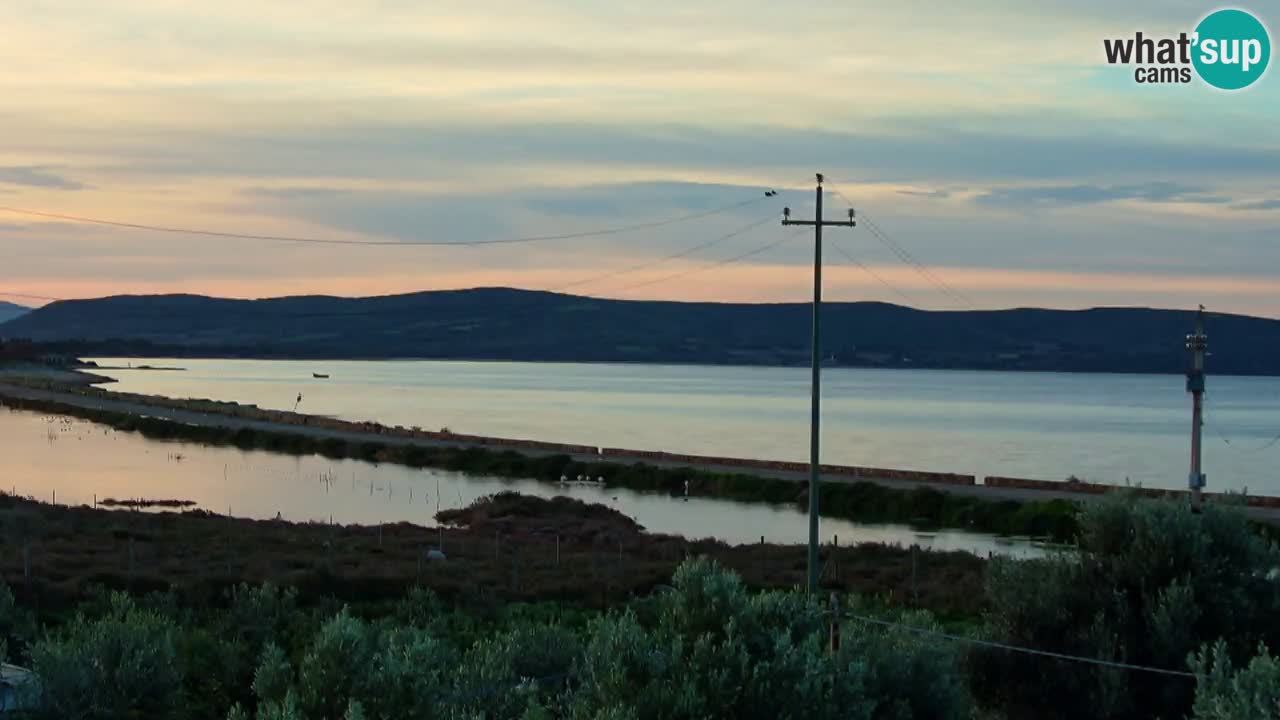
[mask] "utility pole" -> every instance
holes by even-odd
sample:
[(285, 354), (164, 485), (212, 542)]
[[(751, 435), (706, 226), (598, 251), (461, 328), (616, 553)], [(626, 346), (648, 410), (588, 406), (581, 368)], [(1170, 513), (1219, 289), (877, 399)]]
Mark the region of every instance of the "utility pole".
[(1186, 348), (1191, 354), (1191, 366), (1187, 373), (1187, 391), (1192, 394), (1193, 406), (1189, 484), (1193, 511), (1198, 512), (1202, 509), (1202, 490), (1206, 484), (1206, 477), (1202, 470), (1202, 416), (1203, 402), (1202, 398), (1205, 388), (1204, 362), (1208, 338), (1204, 331), (1204, 306), (1200, 305), (1196, 316), (1195, 333), (1186, 335)]
[(809, 494), (809, 533), (807, 567), (807, 591), (812, 596), (817, 590), (819, 570), (818, 550), (819, 536), (819, 454), (821, 354), (820, 331), (822, 285), (822, 227), (827, 226), (854, 227), (854, 209), (849, 209), (847, 221), (823, 221), (823, 175), (818, 172), (815, 196), (815, 216), (813, 220), (795, 220), (790, 217), (790, 208), (784, 208), (783, 226), (797, 225), (814, 227), (814, 278), (811, 341), (811, 407)]

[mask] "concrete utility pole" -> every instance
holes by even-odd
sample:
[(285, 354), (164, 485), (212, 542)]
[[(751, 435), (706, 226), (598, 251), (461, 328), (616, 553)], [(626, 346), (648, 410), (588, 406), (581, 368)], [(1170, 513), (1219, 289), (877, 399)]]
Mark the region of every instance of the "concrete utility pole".
[(1191, 366), (1187, 373), (1187, 391), (1192, 394), (1193, 406), (1189, 483), (1193, 510), (1198, 512), (1202, 506), (1202, 490), (1206, 484), (1206, 477), (1202, 470), (1202, 416), (1203, 402), (1202, 398), (1205, 388), (1204, 362), (1207, 346), (1207, 336), (1204, 332), (1204, 306), (1200, 305), (1196, 316), (1195, 333), (1186, 335), (1186, 349), (1191, 352)]
[(822, 245), (822, 227), (827, 226), (854, 227), (854, 209), (849, 209), (847, 221), (823, 221), (823, 175), (818, 172), (815, 196), (815, 218), (811, 220), (793, 220), (790, 216), (790, 208), (784, 208), (783, 225), (813, 226), (815, 231), (814, 256), (814, 280), (811, 341), (811, 404), (809, 502), (809, 535), (807, 569), (807, 590), (811, 595), (817, 591), (819, 569), (818, 553), (819, 531), (819, 464), (820, 386), (821, 347), (820, 340)]

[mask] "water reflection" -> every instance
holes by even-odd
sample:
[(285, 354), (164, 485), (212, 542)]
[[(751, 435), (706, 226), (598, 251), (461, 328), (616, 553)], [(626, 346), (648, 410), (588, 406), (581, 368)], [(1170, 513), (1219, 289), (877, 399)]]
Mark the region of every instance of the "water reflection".
[[(201, 508), (246, 517), (333, 521), (349, 525), (404, 521), (432, 526), (437, 510), (464, 506), (479, 497), (508, 489), (544, 497), (565, 495), (607, 504), (632, 517), (652, 532), (716, 538), (733, 543), (802, 543), (807, 537), (807, 518), (796, 509), (696, 498), (687, 500), (606, 487), (554, 486), (529, 480), (513, 480), (317, 456), (294, 456), (148, 439), (81, 420), (0, 408), (0, 455), (4, 471), (0, 486), (38, 499), (66, 504), (89, 504), (109, 497), (192, 500)], [(866, 525), (823, 518), (823, 542), (881, 542), (978, 553), (1039, 554), (1042, 550), (1031, 543), (956, 531), (920, 532), (904, 526)]]

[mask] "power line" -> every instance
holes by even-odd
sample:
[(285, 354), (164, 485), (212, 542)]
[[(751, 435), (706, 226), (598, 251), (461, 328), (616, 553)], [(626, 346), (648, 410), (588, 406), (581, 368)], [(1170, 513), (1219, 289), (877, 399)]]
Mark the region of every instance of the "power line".
[(39, 300), (54, 301), (54, 302), (67, 300), (67, 298), (63, 298), (12, 292), (0, 292), (0, 296)]
[(836, 243), (832, 243), (832, 247), (848, 261), (856, 266), (894, 293), (903, 300), (910, 306), (918, 306), (918, 303), (908, 296), (898, 288), (890, 283), (878, 273), (871, 268), (860, 261), (840, 245)]
[[(909, 266), (945, 295), (975, 310), (977, 306), (964, 294), (949, 284), (918, 259), (880, 227), (878, 223), (864, 211), (859, 211), (859, 215), (869, 232), (905, 264)], [(831, 188), (834, 193), (852, 207), (853, 203), (838, 188)]]
[(356, 240), (216, 231), (203, 229), (165, 226), (111, 220), (5, 206), (0, 206), (0, 211), (85, 224), (98, 225), (163, 233), (264, 241), (337, 245), (376, 246), (476, 246), (526, 243), (612, 235), (659, 227), (707, 217), (761, 202), (772, 195), (767, 195), (751, 199), (666, 219), (578, 232), (470, 241), (398, 241)]
[[(725, 265), (750, 258), (768, 251), (795, 237), (801, 233), (792, 233), (782, 237), (777, 240), (737, 255), (702, 266), (652, 279), (647, 281), (628, 284), (619, 288), (614, 288), (613, 292), (625, 292), (648, 286), (669, 281), (689, 275), (715, 269)], [(754, 223), (751, 227), (756, 228), (774, 218), (772, 214), (762, 222)]]
[(1209, 426), (1213, 433), (1228, 446), (1235, 450), (1242, 452), (1260, 452), (1268, 449), (1280, 443), (1280, 434), (1278, 434), (1260, 446), (1256, 447), (1247, 447), (1239, 446), (1234, 443), (1218, 428), (1216, 423), (1209, 423), (1207, 403), (1207, 397), (1208, 393), (1205, 393), (1206, 399), (1206, 405), (1203, 409), (1204, 420), (1204, 424)]
[(593, 283), (600, 280), (649, 268), (671, 260), (681, 258), (711, 247), (727, 240), (745, 233), (774, 219), (776, 215), (772, 213), (766, 216), (725, 234), (675, 253), (663, 257), (624, 268), (587, 277), (547, 289), (550, 292), (561, 292), (567, 289)]
[(973, 303), (966, 297), (947, 283), (891, 237), (868, 215), (864, 215), (864, 222), (866, 227), (874, 236), (888, 247), (906, 263), (915, 269), (948, 296), (972, 307)]
[(1145, 672), (1170, 676), (1196, 679), (1198, 676), (1190, 672), (1140, 665), (1089, 657), (1071, 655), (950, 634), (935, 630), (851, 614), (847, 614), (843, 617), (861, 622), (954, 641), (1020, 653), (1125, 670)]

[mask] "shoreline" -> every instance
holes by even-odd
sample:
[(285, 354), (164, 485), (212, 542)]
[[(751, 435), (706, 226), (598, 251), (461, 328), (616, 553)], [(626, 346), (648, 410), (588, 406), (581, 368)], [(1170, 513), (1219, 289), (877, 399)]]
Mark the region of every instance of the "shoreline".
[[(162, 439), (186, 439), (207, 444), (230, 444), (298, 454), (318, 454), (554, 482), (565, 476), (604, 476), (608, 483), (636, 490), (679, 495), (687, 485), (690, 495), (742, 501), (806, 505), (808, 464), (583, 446), (419, 430), (259, 408), (232, 402), (176, 399), (107, 391), (92, 385), (86, 373), (83, 384), (73, 387), (42, 377), (0, 381), (0, 399), (17, 407), (73, 415)], [(1106, 492), (1125, 488), (1092, 484), (991, 477), (979, 485), (976, 476), (834, 465), (823, 465), (823, 515), (863, 522), (896, 522), (924, 528), (948, 528), (1006, 535), (1039, 536), (1062, 542), (1074, 532), (1074, 503)], [(1280, 525), (1280, 498), (1249, 496), (1246, 511), (1255, 519)], [(1147, 496), (1179, 497), (1180, 491), (1128, 488)]]
[[(630, 365), (683, 368), (790, 369), (809, 371), (809, 363), (786, 364), (625, 360), (601, 360), (515, 359), (484, 357), (417, 357), (291, 356), (287, 357), (213, 354), (209, 355), (197, 354), (178, 355), (162, 353), (151, 355), (121, 355), (88, 353), (85, 357), (99, 357), (116, 359), (217, 360), (288, 362), (351, 362), (366, 363), (399, 362), (524, 364), (549, 365)], [(824, 364), (822, 370), (921, 371), (968, 373), (996, 373), (1003, 372), (1025, 374), (1066, 375), (1104, 375), (1119, 376), (1184, 377), (1184, 372), (1081, 370), (1062, 370), (992, 367), (925, 366), (908, 364), (897, 366), (865, 364)], [(1280, 373), (1215, 373), (1213, 377), (1228, 378), (1280, 378)]]

